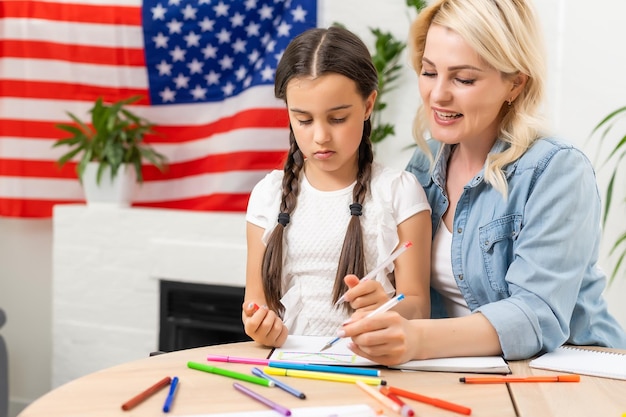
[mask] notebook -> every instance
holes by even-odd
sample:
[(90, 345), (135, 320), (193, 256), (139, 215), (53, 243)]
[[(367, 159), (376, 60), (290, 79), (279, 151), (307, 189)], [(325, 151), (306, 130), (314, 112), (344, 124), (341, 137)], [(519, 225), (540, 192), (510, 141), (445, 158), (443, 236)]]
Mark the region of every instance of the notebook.
[(626, 354), (604, 351), (582, 349), (571, 346), (561, 346), (554, 351), (550, 352), (530, 361), (529, 367), (555, 371), (609, 378), (626, 380)]
[[(380, 366), (379, 364), (357, 355), (348, 348), (349, 339), (341, 339), (330, 348), (322, 352), (321, 348), (329, 341), (328, 337), (289, 335), (284, 345), (273, 350), (269, 358), (271, 360), (281, 360), (313, 364), (352, 366)], [(469, 357), (443, 358), (411, 361), (392, 367), (394, 369), (428, 371), (483, 373), (489, 373), (506, 374), (511, 373), (509, 366), (501, 356), (489, 356), (487, 357)]]

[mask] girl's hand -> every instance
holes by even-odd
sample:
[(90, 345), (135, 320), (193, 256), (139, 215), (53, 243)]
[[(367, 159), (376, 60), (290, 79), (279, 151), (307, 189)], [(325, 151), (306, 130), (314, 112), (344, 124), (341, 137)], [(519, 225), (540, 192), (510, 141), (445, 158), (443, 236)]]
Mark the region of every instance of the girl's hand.
[(355, 275), (347, 275), (344, 280), (349, 289), (345, 294), (345, 300), (350, 303), (351, 307), (356, 311), (367, 312), (375, 309), (389, 300), (389, 296), (388, 296), (380, 283), (374, 280), (362, 281)]
[(259, 307), (255, 302), (245, 302), (242, 308), (242, 320), (244, 325), (245, 333), (255, 341), (266, 346), (275, 347), (279, 347), (283, 345), (288, 335), (288, 330), (276, 313), (265, 306)]
[(407, 320), (393, 310), (367, 318), (357, 318), (353, 316), (349, 322), (342, 327), (342, 337), (351, 337), (353, 342), (348, 345), (350, 349), (358, 355), (387, 366), (400, 364), (413, 359), (420, 344), (420, 340), (415, 329), (411, 326), (411, 322)]

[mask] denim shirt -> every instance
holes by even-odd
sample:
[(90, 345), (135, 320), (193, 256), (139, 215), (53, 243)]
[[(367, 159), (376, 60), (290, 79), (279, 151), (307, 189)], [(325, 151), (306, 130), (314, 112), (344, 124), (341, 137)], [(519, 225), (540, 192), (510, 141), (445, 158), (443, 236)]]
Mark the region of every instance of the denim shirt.
[[(550, 138), (541, 138), (516, 161), (504, 167), (508, 185), (508, 199), (485, 182), (482, 170), (465, 186), (454, 215), (451, 253), (453, 274), (460, 290), (472, 312), (481, 312), (496, 329), (505, 359), (528, 359), (536, 354), (553, 350), (564, 343), (626, 348), (626, 335), (619, 324), (608, 312), (602, 293), (606, 284), (606, 277), (597, 264), (601, 234), (601, 203), (594, 172), (590, 162), (582, 152), (570, 145)], [(416, 176), (425, 190), (432, 209), (432, 232), (434, 236), (448, 207), (445, 185), (450, 146), (444, 146), (431, 171), (429, 158), (418, 148), (405, 168)], [(432, 318), (447, 317), (440, 294), (431, 289)], [(502, 152), (508, 145), (498, 139), (492, 148), (491, 153)], [(441, 143), (432, 140), (428, 142), (433, 155), (437, 155)]]

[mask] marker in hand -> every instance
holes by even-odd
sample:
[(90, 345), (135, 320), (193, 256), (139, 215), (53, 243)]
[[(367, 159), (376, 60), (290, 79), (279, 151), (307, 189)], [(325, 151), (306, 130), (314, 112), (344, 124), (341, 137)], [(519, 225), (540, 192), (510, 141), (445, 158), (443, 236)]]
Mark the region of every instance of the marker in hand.
[[(364, 318), (368, 318), (383, 312), (387, 311), (395, 306), (401, 301), (405, 298), (404, 294), (400, 294), (395, 297), (389, 300), (385, 303), (369, 313)], [(335, 343), (341, 339), (340, 337), (336, 337), (328, 342), (320, 351), (320, 352), (325, 350), (329, 348), (335, 344)]]
[[(378, 273), (388, 266), (398, 257), (405, 251), (412, 246), (412, 242), (407, 241), (399, 247), (386, 259), (379, 265), (372, 270), (362, 278), (361, 278), (360, 282), (367, 281), (375, 278)], [(345, 302), (345, 294), (339, 298), (335, 304), (335, 307), (344, 302)]]

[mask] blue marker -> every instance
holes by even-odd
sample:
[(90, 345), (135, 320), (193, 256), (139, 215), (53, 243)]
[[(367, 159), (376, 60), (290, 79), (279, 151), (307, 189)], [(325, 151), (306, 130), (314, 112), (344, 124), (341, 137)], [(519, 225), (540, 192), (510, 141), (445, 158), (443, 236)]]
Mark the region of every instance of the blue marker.
[(179, 378), (175, 376), (172, 380), (169, 392), (167, 397), (163, 406), (163, 412), (168, 413), (171, 409), (172, 404), (176, 393), (179, 380)]
[(306, 397), (304, 393), (292, 387), (277, 379), (270, 376), (265, 373), (259, 368), (253, 367), (251, 372), (256, 376), (261, 377), (273, 382), (276, 386), (293, 395), (301, 399), (305, 399)]

